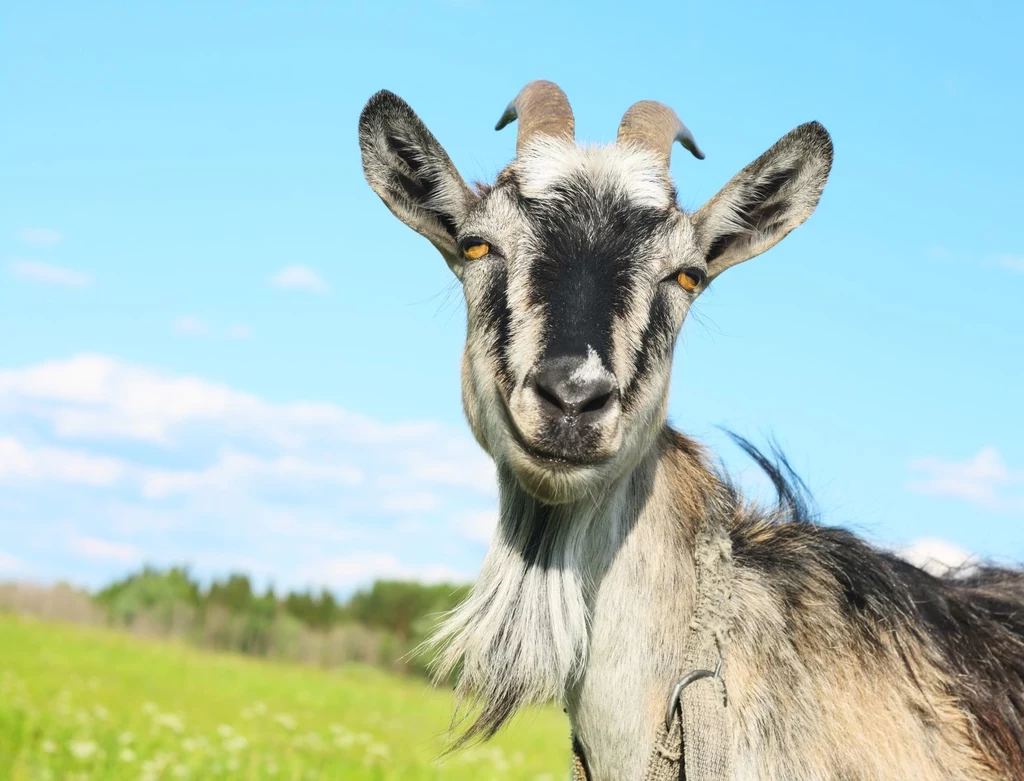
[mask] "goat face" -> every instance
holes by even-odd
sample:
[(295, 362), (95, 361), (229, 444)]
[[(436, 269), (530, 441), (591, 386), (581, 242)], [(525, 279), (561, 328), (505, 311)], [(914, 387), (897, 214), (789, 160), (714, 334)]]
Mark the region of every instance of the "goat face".
[(360, 142), (366, 179), (394, 214), (434, 243), (463, 285), (468, 315), (468, 334), (463, 363), (463, 402), (474, 435), (500, 466), (510, 468), (526, 490), (545, 502), (562, 503), (597, 495), (636, 464), (664, 423), (673, 345), (692, 302), (722, 270), (767, 250), (811, 214), (820, 196), (832, 162), (831, 140), (822, 126), (814, 122), (796, 128), (731, 180), (722, 191), (692, 216), (680, 209), (668, 174), (668, 151), (628, 138), (612, 146), (583, 148), (550, 127), (524, 136), (525, 116), (521, 116), (518, 155), (491, 186), (474, 193), (461, 179), (446, 153), (410, 108), (398, 96), (382, 91), (369, 100), (360, 119)]

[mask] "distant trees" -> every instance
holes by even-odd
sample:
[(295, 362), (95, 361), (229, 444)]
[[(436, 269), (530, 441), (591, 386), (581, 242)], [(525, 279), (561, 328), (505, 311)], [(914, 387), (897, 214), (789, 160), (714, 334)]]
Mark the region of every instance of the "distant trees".
[(130, 626), (143, 616), (156, 620), (161, 624), (169, 626), (173, 623), (175, 614), (183, 609), (194, 610), (202, 604), (202, 593), (198, 584), (191, 578), (187, 569), (178, 567), (162, 571), (147, 567), (140, 572), (113, 583), (97, 593), (96, 598), (99, 603), (107, 608), (111, 619), (117, 625)]
[(332, 593), (326, 590), (322, 590), (316, 595), (308, 591), (299, 593), (291, 592), (283, 599), (282, 604), (286, 612), (307, 626), (317, 629), (327, 629), (341, 622), (347, 618), (345, 609), (335, 598)]
[(93, 596), (112, 624), (135, 632), (178, 636), (208, 647), (323, 664), (360, 661), (424, 673), (430, 658), (410, 654), (424, 640), (443, 613), (453, 608), (468, 593), (468, 586), (447, 584), (429, 585), (404, 581), (378, 581), (343, 601), (326, 589), (288, 592), (279, 596), (272, 586), (257, 594), (248, 576), (238, 572), (204, 586), (183, 566), (163, 570), (147, 567), (103, 588)]
[(439, 615), (451, 609), (468, 594), (468, 586), (454, 587), (449, 584), (429, 586), (413, 582), (401, 581), (377, 581), (367, 590), (357, 591), (348, 602), (347, 611), (352, 618), (368, 626), (389, 630), (402, 640), (425, 633), (423, 623), (425, 619), (432, 624)]

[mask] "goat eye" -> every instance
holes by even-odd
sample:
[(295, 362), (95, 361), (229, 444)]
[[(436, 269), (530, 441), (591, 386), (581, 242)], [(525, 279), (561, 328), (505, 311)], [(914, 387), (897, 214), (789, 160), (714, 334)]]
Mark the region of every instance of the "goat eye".
[(688, 291), (693, 291), (702, 283), (704, 275), (698, 270), (694, 269), (684, 270), (679, 272), (676, 278), (679, 285)]
[(481, 258), (490, 253), (490, 245), (485, 242), (471, 242), (463, 247), (462, 251), (464, 256), (470, 260), (476, 260)]

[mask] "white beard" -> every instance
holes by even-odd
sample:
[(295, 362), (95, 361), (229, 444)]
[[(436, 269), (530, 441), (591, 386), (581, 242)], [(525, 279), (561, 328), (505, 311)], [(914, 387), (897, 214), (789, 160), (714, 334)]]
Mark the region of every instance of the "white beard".
[(501, 511), (497, 530), (477, 581), (467, 599), (452, 611), (430, 641), (430, 646), (443, 648), (436, 663), (437, 676), (446, 677), (462, 663), (458, 692), (481, 706), (481, 711), (462, 740), (481, 734), (491, 736), (520, 706), (562, 699), (584, 670), (589, 642), (590, 596), (595, 578), (595, 565), (599, 568), (610, 547), (593, 539), (599, 535), (606, 540), (615, 525), (608, 522), (610, 502), (598, 507), (590, 503), (554, 506), (544, 505), (526, 494), (509, 471), (499, 469)]

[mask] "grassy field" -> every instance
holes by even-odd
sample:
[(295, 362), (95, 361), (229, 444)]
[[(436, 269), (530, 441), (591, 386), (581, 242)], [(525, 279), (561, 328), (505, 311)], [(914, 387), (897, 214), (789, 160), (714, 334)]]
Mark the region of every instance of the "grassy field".
[(451, 712), (450, 694), (430, 689), (425, 683), (359, 667), (327, 671), (194, 651), (188, 647), (150, 642), (122, 634), (0, 615), (0, 780), (81, 779), (432, 779), (485, 781), (489, 779), (562, 779), (568, 776), (568, 729), (564, 716), (553, 708), (528, 713), (490, 743), (471, 747), (438, 762)]

